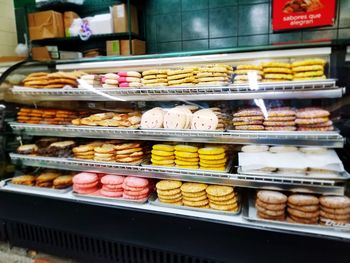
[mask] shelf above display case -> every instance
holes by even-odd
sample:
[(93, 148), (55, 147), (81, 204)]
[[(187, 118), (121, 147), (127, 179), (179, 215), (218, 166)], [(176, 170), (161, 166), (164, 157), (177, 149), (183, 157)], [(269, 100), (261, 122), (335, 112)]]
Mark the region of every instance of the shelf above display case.
[(230, 185), (243, 187), (272, 189), (277, 190), (285, 190), (299, 192), (329, 194), (344, 194), (344, 186), (340, 185), (339, 181), (314, 179), (296, 178), (286, 178), (266, 176), (240, 175), (226, 172), (222, 172), (188, 169), (181, 169), (174, 167), (164, 167), (145, 165), (133, 165), (120, 163), (91, 161), (65, 158), (51, 157), (33, 156), (10, 153), (13, 163), (36, 167), (40, 167), (58, 169), (64, 168), (69, 170), (78, 171), (89, 171), (107, 173), (117, 173), (123, 175), (129, 175), (152, 178), (163, 179), (174, 179), (193, 182), (200, 182), (212, 184)]
[(41, 101), (65, 101), (69, 100), (94, 101), (203, 101), (226, 100), (274, 99), (301, 99), (324, 98), (340, 98), (345, 92), (345, 88), (338, 87), (334, 79), (310, 81), (293, 81), (287, 82), (265, 83), (259, 84), (259, 90), (252, 90), (249, 85), (211, 86), (177, 87), (141, 88), (135, 88), (125, 89), (127, 88), (113, 89), (92, 88), (88, 90), (81, 88), (47, 89), (38, 89), (16, 86), (11, 91), (12, 95), (19, 96), (22, 100)]
[(204, 143), (247, 144), (289, 145), (304, 146), (322, 146), (332, 148), (342, 148), (344, 143), (343, 137), (336, 131), (321, 132), (285, 131), (242, 131), (238, 130), (218, 131), (179, 130), (157, 129), (136, 129), (107, 127), (85, 126), (63, 125), (28, 124), (13, 122), (8, 123), (15, 133), (21, 135), (46, 136), (77, 137), (91, 138), (110, 139), (144, 140), (159, 141), (181, 141)]

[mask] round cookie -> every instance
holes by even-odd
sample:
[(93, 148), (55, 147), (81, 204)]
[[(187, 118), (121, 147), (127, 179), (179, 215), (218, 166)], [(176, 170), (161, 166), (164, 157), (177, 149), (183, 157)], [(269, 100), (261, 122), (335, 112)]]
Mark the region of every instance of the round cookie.
[(113, 185), (119, 185), (123, 183), (125, 178), (124, 176), (118, 175), (106, 174), (101, 178), (101, 182), (102, 184)]
[(288, 207), (290, 207), (296, 210), (298, 210), (304, 212), (314, 212), (319, 210), (319, 206), (317, 205), (294, 205), (290, 203), (288, 203)]
[(227, 195), (223, 196), (213, 196), (209, 194), (207, 194), (208, 198), (212, 201), (217, 202), (232, 200), (230, 199), (236, 198), (236, 194), (234, 192)]
[(262, 190), (257, 193), (257, 197), (262, 201), (266, 203), (275, 204), (279, 204), (287, 202), (287, 196), (279, 192), (264, 190)]
[(145, 178), (135, 177), (129, 176), (125, 178), (124, 183), (128, 186), (137, 188), (146, 187), (149, 185), (149, 180)]
[(160, 108), (154, 108), (150, 110), (149, 110), (144, 113), (143, 114), (141, 118), (141, 128), (146, 129), (162, 128), (163, 127), (164, 117), (164, 111)]
[(183, 202), (185, 206), (198, 207), (204, 206), (208, 204), (210, 202), (207, 199), (199, 201), (188, 201), (184, 199), (183, 198)]
[(216, 210), (229, 211), (237, 211), (238, 209), (238, 208), (237, 204), (227, 205), (219, 205), (212, 202), (209, 202), (209, 207)]
[(161, 144), (156, 144), (152, 146), (152, 149), (157, 150), (163, 151), (172, 152), (174, 151), (175, 147), (171, 145)]
[(218, 118), (214, 112), (212, 110), (208, 109), (203, 109), (194, 113), (192, 118), (191, 129), (196, 130), (214, 130), (217, 128), (218, 122)]
[(168, 156), (161, 156), (154, 154), (152, 154), (152, 159), (156, 161), (169, 160), (175, 160), (175, 156), (174, 155)]
[(328, 213), (322, 210), (320, 212), (320, 216), (324, 218), (326, 218), (334, 220), (349, 220), (350, 218), (350, 214), (336, 214)]
[(229, 186), (211, 185), (210, 185), (206, 188), (205, 192), (211, 196), (219, 197), (226, 196), (232, 193), (233, 193), (234, 189), (233, 187)]
[(205, 195), (201, 195), (203, 196), (193, 197), (187, 197), (183, 196), (183, 200), (186, 201), (195, 202), (200, 201), (207, 200), (207, 196)]
[(181, 181), (167, 180), (161, 180), (156, 184), (156, 188), (163, 191), (166, 191), (180, 188), (182, 186), (182, 182)]
[(152, 158), (151, 161), (152, 164), (157, 165), (169, 165), (174, 164), (174, 160), (156, 160)]
[(188, 197), (192, 198), (193, 197), (197, 197), (205, 195), (206, 197), (206, 193), (204, 189), (203, 191), (191, 193), (192, 192), (186, 192), (182, 191), (183, 198), (184, 197)]
[(258, 211), (257, 214), (258, 217), (263, 219), (270, 220), (284, 221), (285, 219), (285, 215), (277, 216), (273, 217), (275, 216), (270, 216)]
[(172, 204), (180, 202), (182, 203), (182, 199), (181, 197), (176, 199), (164, 199), (159, 197), (159, 200), (164, 203), (167, 203)]
[(320, 108), (310, 107), (306, 107), (308, 108), (304, 108), (297, 110), (296, 115), (297, 118), (322, 118), (327, 117), (330, 115), (329, 111)]
[(260, 200), (261, 199), (256, 199), (256, 205), (258, 205), (260, 207), (270, 210), (275, 211), (284, 210), (286, 206), (287, 205), (283, 203), (281, 204), (272, 204), (266, 203)]
[(222, 154), (210, 155), (207, 154), (203, 155), (199, 155), (201, 161), (202, 160), (221, 160), (225, 158), (226, 156), (226, 154), (224, 153), (220, 153)]
[(297, 206), (303, 206), (318, 205), (319, 203), (319, 199), (315, 196), (311, 195), (293, 194), (288, 197), (288, 204), (291, 204)]
[(176, 145), (175, 148), (176, 151), (180, 152), (184, 152), (197, 153), (198, 151), (198, 147), (193, 146), (189, 145)]
[(346, 196), (323, 196), (318, 200), (320, 200), (320, 204), (325, 207), (335, 209), (346, 208), (350, 207), (350, 198)]
[(201, 155), (217, 155), (225, 153), (225, 149), (222, 147), (204, 147), (206, 148), (202, 148), (198, 150), (198, 153)]
[(311, 212), (305, 212), (301, 211), (288, 207), (287, 210), (289, 214), (296, 217), (305, 218), (314, 218), (318, 217), (320, 213), (319, 211)]
[(237, 205), (238, 201), (235, 199), (230, 199), (226, 201), (215, 201), (209, 198), (209, 201), (214, 204), (217, 205)]
[(165, 151), (155, 150), (150, 151), (152, 152), (152, 156), (154, 153), (154, 155), (167, 157), (169, 156), (173, 156), (174, 154), (173, 152)]
[(197, 158), (199, 156), (198, 153), (194, 152), (189, 152), (175, 151), (175, 155), (180, 157), (187, 158)]
[(350, 207), (344, 208), (339, 208), (333, 209), (335, 208), (329, 208), (322, 206), (321, 205), (321, 210), (323, 210), (325, 212), (332, 214), (341, 215), (345, 215), (350, 214)]
[(317, 224), (318, 222), (318, 218), (311, 219), (301, 218), (290, 215), (290, 216), (287, 217), (287, 222), (292, 223), (311, 224)]
[(256, 203), (256, 209), (260, 212), (266, 215), (273, 216), (273, 217), (280, 216), (284, 215), (285, 214), (285, 210), (284, 209), (278, 210), (270, 210), (260, 206)]
[(159, 198), (165, 200), (172, 200), (182, 198), (182, 197), (181, 193), (180, 193), (173, 195), (163, 195), (157, 192)]

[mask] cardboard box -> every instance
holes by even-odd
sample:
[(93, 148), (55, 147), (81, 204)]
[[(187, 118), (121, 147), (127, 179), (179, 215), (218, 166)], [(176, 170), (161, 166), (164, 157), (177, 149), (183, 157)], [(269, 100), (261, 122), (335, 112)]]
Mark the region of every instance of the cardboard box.
[(58, 47), (56, 46), (45, 46), (43, 47), (32, 47), (31, 51), (32, 55), (32, 58), (35, 60), (44, 60), (59, 59), (59, 54)]
[(65, 32), (65, 36), (68, 37), (70, 36), (69, 31), (69, 29), (72, 24), (74, 19), (79, 18), (79, 16), (74, 12), (70, 11), (66, 11), (65, 13), (64, 11), (63, 18), (64, 28)]
[[(112, 7), (112, 15), (113, 19), (114, 31), (115, 33), (119, 33), (128, 32), (128, 18), (127, 5), (125, 4), (120, 4)], [(136, 6), (130, 5), (131, 23), (131, 32), (138, 34), (139, 32), (138, 19)]]
[(107, 56), (119, 56), (120, 54), (120, 41), (118, 40), (109, 40), (111, 41), (106, 41), (106, 52)]
[(56, 38), (65, 37), (64, 32), (63, 19), (62, 14), (54, 11), (42, 11), (44, 12), (39, 12), (28, 14), (28, 20), (30, 39), (33, 40), (49, 38)]
[(123, 55), (141, 55), (146, 53), (146, 48), (145, 41), (135, 39), (133, 40), (132, 41), (132, 49), (130, 53), (130, 51), (129, 40), (120, 40), (120, 54)]

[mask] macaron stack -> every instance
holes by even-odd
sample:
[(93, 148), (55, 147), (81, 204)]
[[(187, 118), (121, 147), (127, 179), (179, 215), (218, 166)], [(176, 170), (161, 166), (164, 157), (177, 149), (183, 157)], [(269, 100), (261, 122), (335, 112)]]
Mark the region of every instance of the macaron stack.
[(323, 196), (319, 198), (321, 211), (320, 212), (320, 223), (322, 224), (329, 225), (330, 223), (343, 224), (349, 224), (350, 222), (350, 198), (346, 196)]
[(88, 194), (96, 192), (98, 189), (99, 180), (98, 176), (94, 173), (91, 173), (83, 172), (78, 174), (73, 177), (73, 188), (74, 192), (76, 192), (80, 194)]
[(297, 110), (296, 115), (296, 119), (295, 121), (298, 126), (298, 131), (330, 131), (334, 130), (333, 124), (331, 120), (329, 119), (330, 113), (329, 111), (320, 108), (314, 107), (307, 107), (309, 108), (304, 108)]
[(107, 73), (101, 79), (103, 84), (102, 85), (103, 88), (118, 88), (119, 80), (118, 82), (119, 76), (118, 74), (111, 73)]
[(229, 83), (232, 72), (232, 66), (223, 64), (215, 64), (211, 65), (207, 65), (198, 68), (198, 72), (196, 75), (196, 80), (197, 84), (202, 86), (223, 85), (228, 85)]
[(176, 167), (181, 168), (193, 169), (197, 169), (199, 168), (198, 147), (187, 145), (176, 145), (175, 148), (175, 158)]
[(315, 196), (311, 195), (293, 194), (288, 197), (288, 209), (287, 207), (288, 214), (287, 221), (292, 223), (311, 224), (317, 224), (319, 220), (319, 213), (320, 215), (319, 206), (319, 198)]
[(162, 69), (155, 69), (151, 70), (147, 70), (142, 72), (142, 77), (143, 75), (142, 82), (143, 86), (146, 87), (157, 87), (168, 86), (168, 81), (167, 76), (168, 78), (167, 72), (169, 71)]
[(189, 108), (184, 106), (177, 106), (166, 111), (165, 115), (164, 116), (164, 120), (163, 124), (164, 128), (169, 129), (187, 129), (191, 128), (191, 126), (193, 115)]
[(272, 108), (268, 111), (268, 115), (264, 122), (265, 130), (286, 131), (292, 131), (296, 130), (295, 123), (295, 118), (296, 113), (295, 112), (292, 108), (288, 107), (282, 107), (280, 108)]
[(156, 185), (156, 189), (159, 201), (163, 203), (165, 203), (173, 205), (183, 205), (182, 199), (182, 195), (181, 190), (182, 182), (178, 181), (170, 180), (160, 180)]
[(292, 79), (302, 81), (306, 80), (309, 80), (326, 79), (324, 69), (326, 62), (324, 59), (319, 59), (315, 58), (317, 59), (309, 59), (300, 61), (296, 61), (292, 63), (292, 70), (294, 75)]
[(123, 196), (123, 191), (124, 191), (123, 187), (123, 183), (125, 178), (124, 176), (110, 174), (106, 174), (100, 179), (102, 184), (102, 188), (100, 189), (100, 193), (102, 196), (118, 198)]
[(247, 109), (242, 109), (233, 114), (233, 120), (232, 120), (234, 128), (237, 130), (264, 130), (263, 122), (264, 120), (264, 116), (262, 112), (259, 108), (245, 108)]
[(246, 64), (242, 65), (238, 65), (236, 66), (236, 70), (233, 72), (234, 76), (234, 84), (245, 84), (249, 82), (249, 76), (253, 76), (251, 78), (255, 81), (261, 81), (262, 79), (263, 74), (261, 66), (249, 64)]
[(95, 161), (104, 162), (114, 162), (115, 160), (115, 152), (114, 145), (112, 144), (104, 144), (101, 146), (95, 147), (94, 150), (94, 159)]
[(183, 205), (196, 208), (209, 208), (209, 201), (207, 197), (206, 191), (205, 191), (208, 186), (206, 184), (198, 183), (191, 183), (187, 182), (182, 184), (181, 189), (183, 201)]
[(282, 193), (275, 191), (260, 190), (259, 192), (258, 190), (255, 206), (257, 210), (257, 217), (260, 218), (269, 220), (273, 220), (284, 221), (286, 216), (285, 210), (287, 202), (287, 196)]
[(237, 212), (238, 210), (238, 204), (237, 195), (234, 191), (234, 188), (230, 186), (210, 185), (206, 188), (206, 190), (207, 196), (209, 200), (209, 207), (216, 210), (226, 211)]
[(152, 148), (152, 152), (151, 159), (152, 165), (159, 166), (174, 166), (175, 164), (175, 155), (174, 150), (175, 150), (174, 146), (165, 144), (154, 144)]
[(226, 149), (223, 147), (216, 147), (208, 146), (198, 150), (200, 162), (200, 169), (206, 170), (210, 170), (223, 171), (226, 169), (226, 164), (227, 160), (226, 155)]
[(129, 88), (127, 87), (134, 88), (138, 88), (142, 86), (141, 81), (141, 75), (139, 72), (133, 71), (120, 71), (122, 72), (118, 72), (119, 80), (118, 78), (119, 83), (119, 87), (124, 88)]
[(144, 178), (128, 176), (124, 181), (123, 184), (123, 190), (124, 188), (123, 197), (124, 199), (135, 200), (142, 200), (147, 199), (151, 191), (150, 186), (151, 188), (151, 185), (148, 179)]
[(266, 62), (261, 64), (264, 76), (263, 82), (268, 82), (290, 81), (293, 79), (293, 76), (290, 63), (278, 62), (270, 61), (272, 62)]
[(193, 86), (195, 83), (196, 79), (194, 74), (194, 70), (195, 72), (196, 68), (182, 68), (180, 69), (176, 69), (168, 70), (167, 72), (167, 76), (168, 86)]

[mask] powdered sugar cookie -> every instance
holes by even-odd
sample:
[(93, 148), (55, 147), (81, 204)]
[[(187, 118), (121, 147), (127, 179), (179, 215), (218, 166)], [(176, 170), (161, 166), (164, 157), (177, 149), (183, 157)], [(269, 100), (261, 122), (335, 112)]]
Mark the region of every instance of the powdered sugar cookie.
[(184, 129), (186, 126), (187, 119), (186, 114), (183, 108), (177, 107), (175, 108), (173, 108), (167, 111), (164, 116), (164, 128), (171, 129)]
[(150, 110), (145, 112), (142, 116), (141, 119), (141, 128), (145, 129), (154, 128), (161, 128), (163, 127), (164, 117), (164, 111), (160, 108), (154, 108)]
[(214, 130), (217, 128), (218, 122), (218, 118), (215, 113), (211, 110), (207, 109), (203, 109), (194, 113), (192, 118), (192, 122), (191, 129), (196, 130)]

